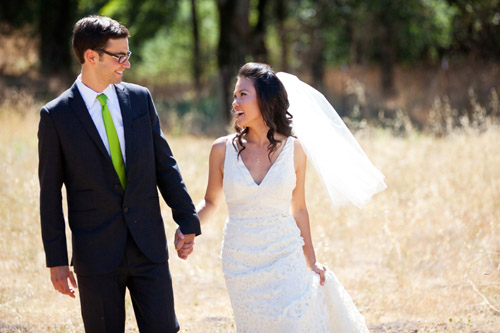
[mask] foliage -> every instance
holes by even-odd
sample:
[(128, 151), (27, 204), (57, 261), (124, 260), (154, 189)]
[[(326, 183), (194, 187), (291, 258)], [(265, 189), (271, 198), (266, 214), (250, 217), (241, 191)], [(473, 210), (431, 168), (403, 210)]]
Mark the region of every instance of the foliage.
[[(324, 57), (329, 64), (337, 64), (357, 62), (378, 62), (381, 30), (385, 24), (390, 24), (395, 37), (398, 62), (413, 63), (425, 60), (439, 61), (444, 54), (471, 53), (490, 58), (500, 56), (500, 0), (407, 0), (403, 5), (398, 0), (291, 0), (286, 2), (286, 10), (288, 35), (285, 41), (276, 40), (276, 1), (270, 1), (266, 8), (266, 40), (272, 59), (279, 59), (279, 42), (288, 42), (292, 44), (289, 60), (296, 63), (293, 67), (302, 67), (309, 59), (309, 51), (315, 40), (324, 40)], [(151, 74), (156, 65), (158, 74), (169, 69), (181, 67), (191, 55), (191, 23), (189, 11), (190, 1), (186, 0), (72, 0), (77, 6), (77, 17), (98, 13), (114, 17), (129, 27), (132, 37), (130, 41), (136, 60), (145, 56), (140, 47), (149, 44), (144, 49), (161, 51), (166, 57), (154, 63), (148, 60), (147, 71)], [(215, 64), (218, 20), (216, 3), (212, 0), (197, 0), (203, 45), (205, 65), (211, 67), (209, 72), (213, 74)], [(14, 27), (20, 27), (40, 20), (38, 13), (43, 3), (35, 0), (11, 0), (0, 3), (0, 21)], [(249, 14), (251, 26), (257, 24), (257, 14), (258, 0), (252, 0)], [(180, 80), (185, 80), (187, 76), (181, 76)], [(384, 17), (391, 18), (386, 23)]]
[[(254, 61), (262, 59), (271, 63), (275, 69), (291, 71), (307, 79), (319, 89), (323, 89), (326, 70), (339, 66), (343, 68), (380, 68), (381, 88), (384, 98), (395, 97), (398, 92), (393, 88), (396, 65), (413, 66), (421, 64), (436, 66), (443, 63), (443, 69), (470, 61), (498, 61), (500, 57), (500, 0), (375, 0), (245, 0), (245, 8), (236, 16), (222, 15), (216, 0), (193, 0), (198, 12), (197, 19), (199, 27), (199, 48), (193, 47), (195, 42), (190, 0), (68, 0), (69, 15), (62, 15), (54, 4), (63, 5), (65, 0), (8, 0), (0, 2), (0, 34), (15, 36), (12, 30), (21, 28), (34, 33), (39, 50), (39, 70), (52, 73), (59, 71), (64, 74), (70, 71), (69, 28), (76, 19), (91, 14), (109, 15), (125, 24), (131, 32), (130, 47), (133, 52), (132, 69), (127, 75), (133, 80), (152, 85), (164, 90), (175, 85), (183, 96), (196, 96), (201, 93), (186, 94), (195, 87), (204, 95), (224, 96), (221, 91), (230, 91), (228, 76), (234, 75), (238, 66), (244, 61)], [(230, 66), (221, 65), (220, 58), (232, 58)], [(219, 49), (221, 40), (231, 41), (224, 50)], [(220, 99), (218, 105), (228, 105), (228, 101)], [(225, 114), (227, 108), (221, 107), (218, 111)], [(226, 32), (221, 36), (221, 26)], [(60, 30), (69, 30), (63, 35)]]
[[(382, 38), (383, 29), (388, 28), (393, 37), (397, 54), (397, 61), (405, 63), (412, 63), (428, 59), (437, 60), (438, 50), (449, 46), (451, 37), (451, 24), (455, 10), (450, 8), (444, 0), (409, 0), (402, 6), (399, 1), (389, 0), (379, 0), (375, 1), (362, 1), (348, 2), (340, 1), (335, 13), (345, 32), (331, 29), (329, 39), (337, 44), (329, 43), (328, 49), (332, 49), (335, 45), (343, 50), (343, 61), (350, 48), (354, 48), (354, 54), (351, 53), (351, 62), (368, 62), (379, 61), (381, 55), (379, 51), (381, 44), (385, 42)], [(356, 52), (362, 53), (358, 56)]]
[(178, 11), (178, 0), (110, 0), (100, 11), (101, 14), (112, 17), (120, 21), (128, 27), (131, 35), (130, 43), (133, 48), (138, 48), (149, 39), (155, 36), (159, 29), (169, 25), (174, 21)]
[(425, 1), (413, 1), (414, 10), (407, 8), (401, 17), (402, 21), (399, 38), (399, 59), (401, 62), (414, 63), (420, 60), (424, 60), (428, 59), (435, 62), (440, 60), (439, 54), (441, 50), (446, 49), (451, 43), (452, 26), (451, 25), (456, 11), (443, 0), (427, 0)]
[[(137, 51), (143, 56), (136, 64), (132, 74), (137, 78), (157, 85), (172, 84), (178, 83), (183, 84), (191, 82), (191, 65), (193, 55), (190, 51), (192, 44), (190, 4), (190, 0), (179, 0), (179, 6), (177, 14), (169, 24), (159, 27), (154, 36), (146, 41)], [(201, 38), (201, 56), (204, 75), (213, 76), (216, 70), (215, 55), (217, 23), (211, 17), (215, 16), (216, 12), (215, 4), (211, 1), (198, 1), (198, 12)]]
[(447, 0), (456, 12), (456, 16), (453, 22), (453, 33), (451, 50), (457, 54), (472, 54), (483, 58), (494, 59), (499, 59), (500, 55), (500, 0), (469, 1), (465, 0)]

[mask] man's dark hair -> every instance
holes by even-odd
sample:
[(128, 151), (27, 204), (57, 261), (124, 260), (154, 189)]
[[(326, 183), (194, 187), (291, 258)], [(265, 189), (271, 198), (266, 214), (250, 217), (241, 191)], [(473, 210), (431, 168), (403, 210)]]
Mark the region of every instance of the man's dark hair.
[(96, 50), (105, 46), (109, 39), (117, 39), (129, 37), (129, 32), (127, 28), (116, 21), (108, 17), (95, 15), (91, 15), (80, 19), (75, 25), (73, 31), (73, 40), (72, 42), (74, 51), (81, 65), (85, 62), (84, 56), (84, 52), (89, 49)]

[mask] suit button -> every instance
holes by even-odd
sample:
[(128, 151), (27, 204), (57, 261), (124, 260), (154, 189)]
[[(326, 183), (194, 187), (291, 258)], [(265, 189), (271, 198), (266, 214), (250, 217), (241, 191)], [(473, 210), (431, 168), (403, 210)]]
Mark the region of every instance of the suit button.
[(121, 190), (122, 190), (122, 189), (121, 185), (118, 185), (118, 184), (114, 186), (114, 189), (118, 191)]
[(123, 210), (124, 213), (128, 213), (129, 209), (128, 207), (125, 207)]

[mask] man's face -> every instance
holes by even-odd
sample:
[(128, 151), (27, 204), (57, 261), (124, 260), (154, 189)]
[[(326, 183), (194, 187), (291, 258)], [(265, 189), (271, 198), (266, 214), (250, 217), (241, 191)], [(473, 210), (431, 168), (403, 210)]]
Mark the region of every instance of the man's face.
[[(123, 75), (125, 69), (130, 68), (130, 62), (128, 59), (121, 65), (116, 58), (106, 53), (101, 53), (98, 60), (96, 70), (96, 74), (99, 81), (101, 83), (107, 87), (110, 84), (114, 84), (121, 83)], [(128, 38), (122, 38), (120, 39), (109, 39), (106, 45), (102, 49), (117, 56), (127, 55), (129, 51)]]

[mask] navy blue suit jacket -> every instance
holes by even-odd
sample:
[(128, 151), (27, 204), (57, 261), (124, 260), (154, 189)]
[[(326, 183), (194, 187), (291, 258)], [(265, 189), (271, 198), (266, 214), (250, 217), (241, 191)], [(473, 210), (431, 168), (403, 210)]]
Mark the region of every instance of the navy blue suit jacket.
[(134, 84), (123, 83), (115, 85), (123, 119), (125, 143), (127, 183), (125, 191), (121, 186), (110, 157), (92, 120), (78, 89), (75, 84), (56, 99), (42, 107), (38, 133), (39, 149), (40, 208), (42, 236), (48, 267), (68, 265), (68, 254), (62, 203), (62, 184), (67, 189), (68, 221), (72, 236), (72, 263), (77, 274), (103, 274), (111, 271), (119, 265), (123, 255), (127, 238), (127, 228), (140, 249), (153, 262), (165, 262), (168, 258), (165, 232), (160, 210), (158, 190), (171, 209), (175, 221), (185, 234), (201, 234), (200, 223), (191, 199), (188, 194), (172, 152), (160, 129), (160, 122), (151, 95), (146, 88)]

